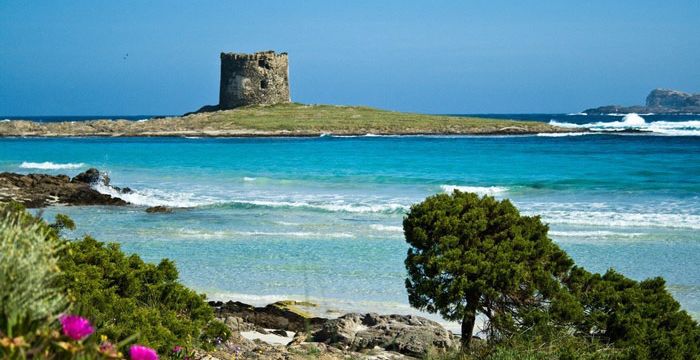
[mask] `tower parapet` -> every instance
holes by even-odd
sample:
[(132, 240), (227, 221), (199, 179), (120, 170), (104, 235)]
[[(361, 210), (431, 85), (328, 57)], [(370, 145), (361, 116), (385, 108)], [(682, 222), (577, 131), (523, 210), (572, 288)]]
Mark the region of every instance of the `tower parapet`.
[(221, 53), (221, 70), (219, 109), (229, 109), (245, 105), (287, 103), (291, 101), (289, 87), (288, 57), (287, 53), (276, 53), (272, 51), (265, 51), (252, 54), (232, 53)]

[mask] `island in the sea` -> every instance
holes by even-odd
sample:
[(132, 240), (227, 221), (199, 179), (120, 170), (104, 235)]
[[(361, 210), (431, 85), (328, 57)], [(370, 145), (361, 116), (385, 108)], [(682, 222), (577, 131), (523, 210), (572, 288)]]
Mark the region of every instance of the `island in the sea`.
[(475, 135), (557, 133), (572, 132), (572, 129), (559, 127), (540, 122), (432, 115), (387, 111), (361, 106), (309, 105), (290, 102), (288, 54), (265, 51), (252, 54), (221, 53), (221, 70), (219, 104), (205, 106), (195, 112), (175, 117), (155, 118), (144, 121), (112, 120), (71, 121), (47, 123), (19, 120), (0, 122), (0, 136), (68, 137), (73, 136), (186, 136), (209, 137), (358, 135)]
[(608, 114), (615, 113), (623, 114), (630, 113), (637, 113), (644, 114), (648, 113), (661, 114), (700, 114), (700, 94), (694, 94), (668, 89), (653, 89), (647, 97), (645, 105), (635, 105), (631, 106), (611, 105), (603, 106), (584, 110), (583, 112), (590, 115)]

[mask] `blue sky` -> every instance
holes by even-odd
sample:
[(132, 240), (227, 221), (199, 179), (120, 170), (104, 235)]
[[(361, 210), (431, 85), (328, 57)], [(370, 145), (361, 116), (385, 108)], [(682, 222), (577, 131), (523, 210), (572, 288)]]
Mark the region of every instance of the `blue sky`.
[(271, 49), (289, 52), (292, 100), (307, 103), (360, 104), (395, 110), (437, 113), (575, 112), (587, 107), (613, 103), (628, 105), (642, 103), (649, 90), (658, 86), (700, 93), (700, 1), (429, 1), (195, 1), (28, 1), (0, 0), (0, 115), (52, 115), (177, 114), (218, 102), (219, 56), (220, 51), (250, 52)]

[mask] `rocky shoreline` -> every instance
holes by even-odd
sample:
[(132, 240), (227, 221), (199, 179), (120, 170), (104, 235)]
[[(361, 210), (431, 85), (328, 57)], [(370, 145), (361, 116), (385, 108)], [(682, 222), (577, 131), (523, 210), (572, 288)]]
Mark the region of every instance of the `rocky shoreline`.
[[(124, 200), (101, 193), (94, 189), (94, 185), (100, 183), (109, 187), (109, 177), (101, 173), (96, 169), (92, 168), (71, 178), (66, 175), (26, 174), (27, 175), (6, 172), (0, 173), (0, 201), (16, 201), (29, 208), (37, 208), (60, 204), (67, 205), (102, 205), (123, 206), (129, 204)], [(128, 188), (121, 189), (112, 187), (118, 191), (126, 194), (132, 191)]]
[(300, 306), (314, 306), (314, 304), (291, 301), (281, 301), (262, 307), (257, 307), (239, 302), (212, 301), (208, 304), (214, 308), (216, 317), (227, 325), (233, 332), (232, 338), (218, 346), (217, 350), (209, 353), (199, 352), (198, 358), (211, 360), (235, 358), (256, 359), (306, 359), (310, 357), (325, 359), (408, 359), (423, 358), (426, 353), (446, 351), (459, 345), (458, 338), (436, 322), (415, 315), (386, 315), (349, 313), (333, 319), (314, 317), (302, 310)]

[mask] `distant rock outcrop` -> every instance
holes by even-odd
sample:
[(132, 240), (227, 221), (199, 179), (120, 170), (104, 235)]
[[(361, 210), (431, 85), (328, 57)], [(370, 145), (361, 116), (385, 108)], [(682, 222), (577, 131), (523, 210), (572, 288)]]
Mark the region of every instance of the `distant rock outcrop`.
[(675, 90), (663, 89), (655, 89), (646, 97), (646, 105), (625, 106), (613, 105), (603, 106), (584, 110), (585, 113), (590, 114), (627, 113), (644, 113), (667, 114), (676, 114), (683, 113), (700, 114), (700, 94), (695, 94), (687, 93)]
[[(37, 208), (55, 204), (80, 205), (127, 205), (126, 201), (101, 193), (94, 189), (93, 185), (100, 183), (109, 187), (109, 177), (92, 168), (71, 178), (65, 175), (30, 174), (25, 175), (6, 172), (0, 173), (0, 201), (17, 201), (30, 208)], [(125, 190), (114, 188), (122, 193), (130, 190)]]

